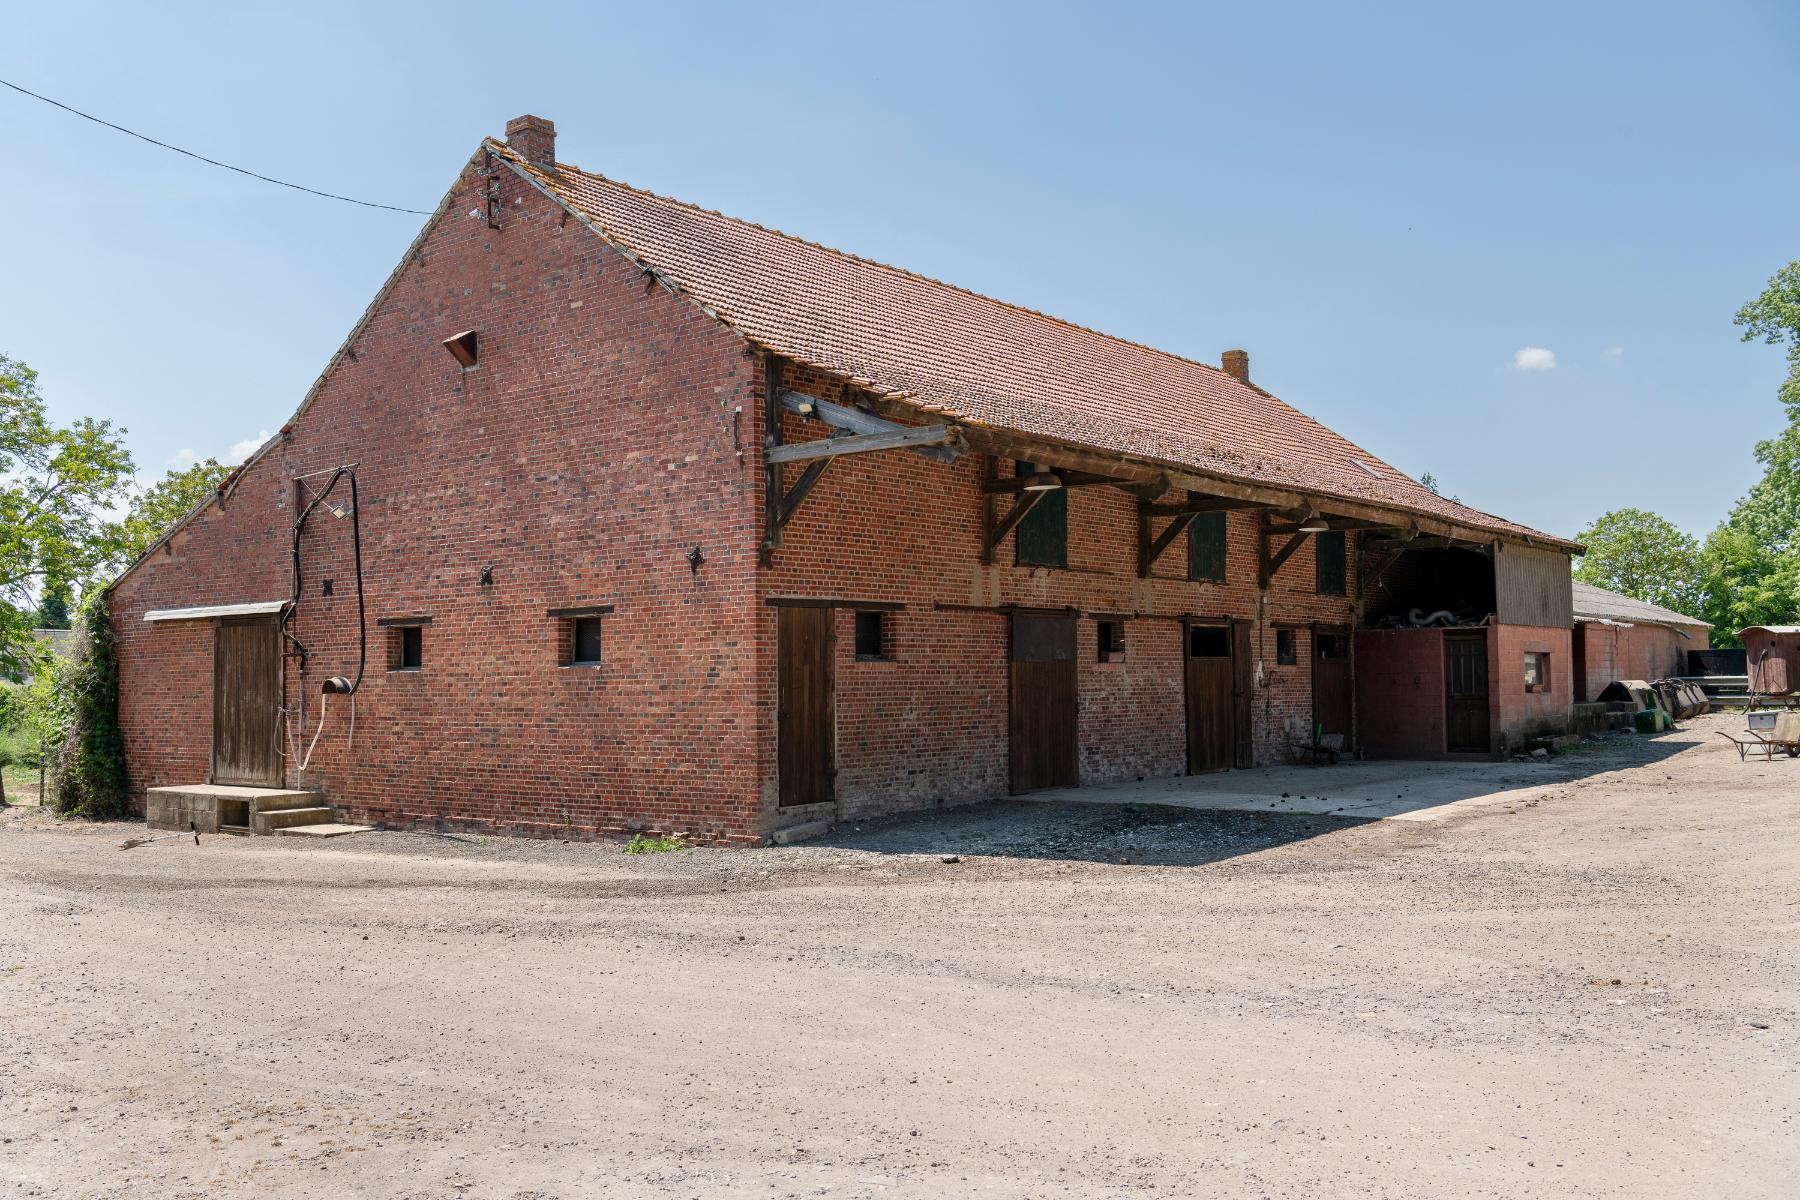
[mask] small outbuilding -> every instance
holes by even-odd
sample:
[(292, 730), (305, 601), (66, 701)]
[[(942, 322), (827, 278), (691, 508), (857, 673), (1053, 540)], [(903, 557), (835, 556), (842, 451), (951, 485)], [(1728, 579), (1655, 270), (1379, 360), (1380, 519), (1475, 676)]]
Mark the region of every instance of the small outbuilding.
[(1687, 674), (1688, 651), (1708, 649), (1711, 625), (1688, 615), (1576, 580), (1572, 583), (1574, 615), (1573, 657), (1575, 703), (1593, 702), (1608, 685), (1617, 680), (1658, 680)]
[(1746, 664), (1750, 689), (1753, 694), (1782, 695), (1792, 692), (1800, 681), (1800, 626), (1761, 626), (1745, 628), (1740, 635), (1746, 654)]

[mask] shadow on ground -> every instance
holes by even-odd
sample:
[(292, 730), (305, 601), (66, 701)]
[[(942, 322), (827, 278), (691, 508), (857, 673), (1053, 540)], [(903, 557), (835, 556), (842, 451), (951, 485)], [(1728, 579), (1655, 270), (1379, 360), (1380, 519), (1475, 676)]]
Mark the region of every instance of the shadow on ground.
[(1551, 759), (1447, 762), (1350, 761), (1328, 766), (1286, 766), (1048, 790), (1024, 797), (876, 819), (844, 822), (807, 845), (877, 853), (985, 856), (1173, 866), (1201, 865), (1379, 821), (1433, 822), (1471, 811), (1533, 801), (1549, 790), (1607, 772), (1647, 767), (1705, 742), (1713, 726), (1697, 722), (1687, 729), (1653, 737), (1622, 736), (1591, 742)]
[(829, 834), (806, 845), (874, 853), (975, 856), (1160, 866), (1198, 866), (1368, 823), (1363, 819), (1307, 814), (1207, 811), (1155, 805), (1063, 803), (1008, 800), (865, 821), (845, 822)]

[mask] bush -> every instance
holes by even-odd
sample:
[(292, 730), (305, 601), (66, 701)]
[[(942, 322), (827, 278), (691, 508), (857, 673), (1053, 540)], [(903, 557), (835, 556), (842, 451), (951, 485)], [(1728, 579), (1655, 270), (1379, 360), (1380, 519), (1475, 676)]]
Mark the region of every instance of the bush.
[(60, 739), (51, 756), (51, 791), (58, 811), (98, 819), (124, 816), (129, 808), (122, 733), (117, 722), (118, 670), (107, 596), (103, 592), (83, 608), (72, 657), (60, 668), (58, 691), (65, 716)]

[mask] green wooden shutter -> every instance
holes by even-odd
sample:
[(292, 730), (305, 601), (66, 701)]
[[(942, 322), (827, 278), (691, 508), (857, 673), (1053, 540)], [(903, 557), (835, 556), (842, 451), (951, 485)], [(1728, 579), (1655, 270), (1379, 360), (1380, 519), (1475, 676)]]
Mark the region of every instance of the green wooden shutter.
[[(1060, 488), (1045, 493), (1016, 528), (1016, 561), (1017, 565), (1067, 568), (1068, 491)], [(1017, 474), (1031, 473), (1032, 466), (1020, 461), (1015, 468)]]
[(1224, 582), (1226, 577), (1227, 515), (1224, 511), (1196, 515), (1188, 530), (1189, 576), (1190, 581)]
[(1341, 531), (1329, 531), (1315, 535), (1316, 565), (1316, 592), (1323, 595), (1346, 595), (1346, 534)]

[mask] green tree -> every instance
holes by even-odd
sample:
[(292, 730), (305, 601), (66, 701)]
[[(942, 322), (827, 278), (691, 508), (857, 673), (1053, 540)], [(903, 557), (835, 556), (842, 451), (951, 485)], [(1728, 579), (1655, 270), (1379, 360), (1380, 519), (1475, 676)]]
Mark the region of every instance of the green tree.
[(1789, 372), (1779, 391), (1779, 398), (1789, 411), (1790, 420), (1800, 420), (1800, 260), (1795, 260), (1779, 270), (1759, 296), (1743, 306), (1736, 315), (1735, 322), (1744, 329), (1743, 340), (1750, 341), (1760, 338), (1766, 343), (1786, 346)]
[(118, 431), (109, 422), (83, 418), (64, 428), (51, 423), (36, 384), (36, 373), (24, 364), (0, 354), (0, 672), (15, 674), (25, 670), (38, 651), (29, 633), (36, 615), (36, 594), (47, 581), (86, 579), (114, 551), (107, 510), (122, 498), (133, 466)]
[(1777, 393), (1790, 423), (1778, 436), (1756, 443), (1755, 454), (1764, 474), (1705, 541), (1701, 554), (1702, 616), (1714, 625), (1714, 644), (1736, 644), (1739, 630), (1755, 624), (1793, 624), (1800, 613), (1800, 260), (1780, 269), (1760, 295), (1740, 308), (1735, 319), (1746, 341), (1760, 340), (1787, 348), (1788, 374)]
[(68, 583), (60, 579), (50, 579), (43, 585), (34, 621), (38, 629), (67, 629), (71, 628), (69, 611), (70, 591)]
[(233, 469), (210, 458), (185, 469), (169, 471), (164, 478), (133, 499), (127, 516), (109, 530), (113, 543), (106, 567), (121, 571), (137, 560), (172, 526), (215, 495), (219, 486)]
[(1606, 513), (1575, 537), (1588, 549), (1573, 572), (1579, 580), (1645, 601), (1690, 614), (1698, 611), (1700, 598), (1700, 551), (1695, 539), (1655, 513), (1635, 508), (1624, 508)]

